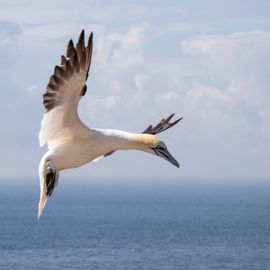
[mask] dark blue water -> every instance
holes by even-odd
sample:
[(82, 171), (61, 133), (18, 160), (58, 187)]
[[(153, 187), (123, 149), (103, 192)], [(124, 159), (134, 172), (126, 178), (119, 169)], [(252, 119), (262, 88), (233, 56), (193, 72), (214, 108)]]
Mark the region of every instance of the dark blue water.
[(0, 269), (58, 269), (118, 269), (170, 269), (174, 270), (181, 269), (189, 270), (212, 269), (252, 269), (265, 270), (270, 269), (270, 184), (259, 185), (223, 185), (167, 184), (164, 179), (164, 183), (141, 185), (122, 185), (118, 184), (109, 186), (89, 183), (82, 187), (82, 182), (78, 185), (74, 182), (61, 183), (48, 203), (40, 222), (36, 218), (37, 212), (38, 186), (34, 186), (29, 182), (24, 184), (1, 185), (0, 198)]

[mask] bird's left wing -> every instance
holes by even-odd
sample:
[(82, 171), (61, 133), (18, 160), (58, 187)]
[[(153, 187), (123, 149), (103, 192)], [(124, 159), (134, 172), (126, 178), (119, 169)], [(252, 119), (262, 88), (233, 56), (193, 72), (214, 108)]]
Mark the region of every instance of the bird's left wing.
[(62, 140), (68, 137), (79, 137), (89, 133), (90, 129), (80, 120), (77, 110), (79, 101), (86, 92), (87, 88), (85, 83), (88, 77), (91, 61), (93, 42), (93, 34), (91, 33), (88, 40), (87, 46), (85, 46), (84, 29), (80, 35), (78, 42), (75, 48), (71, 39), (69, 42), (67, 48), (66, 56), (61, 56), (61, 66), (55, 66), (54, 73), (51, 77), (45, 93), (43, 96), (43, 102), (45, 110), (41, 124), (41, 129), (39, 135), (40, 146), (42, 146), (46, 143), (51, 144), (59, 139)]

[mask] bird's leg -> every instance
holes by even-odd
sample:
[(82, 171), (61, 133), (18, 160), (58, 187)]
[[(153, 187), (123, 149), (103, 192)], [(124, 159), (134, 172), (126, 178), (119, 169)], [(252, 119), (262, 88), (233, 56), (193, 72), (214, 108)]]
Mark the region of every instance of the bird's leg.
[(46, 194), (47, 196), (51, 196), (53, 191), (57, 184), (58, 180), (58, 172), (54, 170), (50, 161), (47, 161), (46, 164), (46, 168), (47, 172), (46, 177)]

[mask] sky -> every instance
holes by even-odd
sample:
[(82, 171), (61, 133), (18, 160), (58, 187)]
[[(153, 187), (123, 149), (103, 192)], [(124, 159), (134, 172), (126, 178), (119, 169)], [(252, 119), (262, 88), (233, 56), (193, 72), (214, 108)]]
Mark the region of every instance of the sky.
[(0, 90), (1, 110), (0, 117), (1, 179), (37, 179), (39, 162), (47, 147), (39, 148), (38, 135), (43, 112), (42, 95), (55, 65), (59, 63), (61, 54), (65, 53), (67, 42), (71, 38), (76, 42), (82, 28), (88, 33), (94, 31), (94, 50), (87, 94), (81, 101), (79, 111), (82, 120), (90, 127), (119, 129), (134, 132), (141, 132), (148, 126), (173, 113), (184, 118), (179, 124), (159, 136), (167, 145), (170, 151), (180, 163), (180, 170), (160, 158), (134, 151), (120, 151), (95, 163), (61, 173), (62, 177), (91, 179), (102, 178), (116, 178), (153, 179), (161, 178), (188, 179), (254, 179), (270, 179), (270, 15), (270, 2), (241, 0), (216, 1), (212, 0), (198, 1), (104, 1), (96, 0), (66, 1), (0, 0)]

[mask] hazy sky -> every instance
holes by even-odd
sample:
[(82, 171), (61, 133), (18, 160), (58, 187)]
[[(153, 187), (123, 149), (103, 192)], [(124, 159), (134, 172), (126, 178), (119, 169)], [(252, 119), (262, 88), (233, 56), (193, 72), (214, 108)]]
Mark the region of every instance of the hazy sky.
[(162, 159), (139, 152), (118, 152), (107, 158), (78, 169), (66, 171), (64, 177), (84, 178), (107, 177), (144, 177), (153, 178), (166, 176), (175, 178), (198, 177), (203, 178), (270, 177), (270, 1), (249, 1), (245, 0), (223, 1), (86, 1), (52, 1), (0, 0), (0, 87), (1, 109), (0, 155), (1, 178), (15, 178), (34, 179), (38, 177), (38, 163), (47, 147), (39, 148), (38, 133), (43, 112), (42, 95), (55, 65), (59, 63), (60, 55), (64, 53), (69, 38), (77, 39), (81, 29), (94, 32), (94, 48), (91, 72), (88, 81), (88, 91), (80, 105), (80, 117), (91, 127), (124, 129), (133, 132), (143, 131), (149, 124), (154, 123), (174, 112), (179, 117), (183, 116), (184, 120), (176, 126), (160, 135), (182, 167), (177, 169)]

